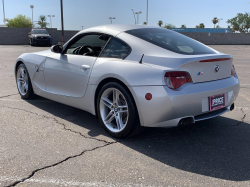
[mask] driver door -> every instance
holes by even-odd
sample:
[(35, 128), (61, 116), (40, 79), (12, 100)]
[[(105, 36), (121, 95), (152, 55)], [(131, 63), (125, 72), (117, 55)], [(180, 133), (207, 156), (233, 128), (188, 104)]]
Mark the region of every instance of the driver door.
[[(86, 91), (90, 74), (93, 66), (101, 50), (104, 46), (107, 41), (102, 39), (104, 38), (99, 36), (102, 34), (87, 34), (80, 36), (79, 35), (69, 43), (62, 54), (58, 53), (55, 53), (47, 57), (45, 64), (44, 74), (45, 78), (45, 86), (46, 86), (45, 90), (50, 93), (72, 97), (83, 97)], [(75, 53), (79, 48), (84, 46), (89, 46), (95, 49), (95, 53), (92, 52), (88, 57), (87, 49), (84, 54)]]

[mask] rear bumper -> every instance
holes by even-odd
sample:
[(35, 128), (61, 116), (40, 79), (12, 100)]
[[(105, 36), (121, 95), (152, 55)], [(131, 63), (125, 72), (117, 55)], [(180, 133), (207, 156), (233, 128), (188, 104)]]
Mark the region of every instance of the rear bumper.
[[(200, 83), (189, 83), (182, 86), (177, 90), (172, 90), (165, 86), (155, 86), (135, 87), (131, 87), (131, 90), (135, 97), (136, 102), (139, 113), (142, 126), (153, 127), (168, 127), (177, 126), (179, 122), (182, 118), (191, 117), (196, 121), (198, 121), (206, 119), (220, 115), (225, 112), (227, 112), (236, 99), (238, 95), (240, 87), (239, 80), (232, 76), (225, 79), (215, 81)], [(219, 110), (213, 113), (209, 113), (209, 109), (208, 96), (225, 93), (225, 102), (226, 106), (223, 110)], [(152, 93), (152, 100), (149, 101), (145, 99), (145, 93)]]

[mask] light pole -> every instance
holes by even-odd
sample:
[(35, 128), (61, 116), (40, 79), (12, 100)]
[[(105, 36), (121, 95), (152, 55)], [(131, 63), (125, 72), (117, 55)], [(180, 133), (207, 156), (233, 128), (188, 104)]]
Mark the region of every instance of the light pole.
[(64, 41), (64, 29), (63, 16), (63, 2), (64, 1), (60, 0), (61, 6), (61, 19), (62, 33), (62, 44)]
[(148, 0), (147, 1), (147, 8), (146, 19), (146, 23), (148, 26)]
[(33, 27), (33, 11), (34, 5), (30, 5), (30, 7), (32, 11), (32, 29)]
[(82, 27), (82, 31), (84, 26), (80, 26)]
[(143, 13), (140, 11), (135, 13), (136, 15), (137, 13), (137, 24), (139, 24), (139, 14)]
[(219, 19), (218, 20), (218, 27), (221, 19), (222, 20), (224, 19), (222, 18), (221, 18)]
[(50, 17), (50, 23), (52, 29), (52, 19), (51, 18), (56, 16), (54, 15), (49, 15), (46, 17)]
[(114, 17), (109, 17), (109, 18), (111, 22), (112, 25), (112, 20), (116, 18)]
[(135, 14), (133, 9), (131, 9), (133, 12), (134, 17), (135, 21), (135, 25), (136, 23), (136, 19)]
[(4, 24), (5, 27), (5, 21), (6, 23), (5, 17), (5, 13), (4, 4), (4, 0), (2, 0), (3, 8), (3, 14), (4, 20), (3, 18)]

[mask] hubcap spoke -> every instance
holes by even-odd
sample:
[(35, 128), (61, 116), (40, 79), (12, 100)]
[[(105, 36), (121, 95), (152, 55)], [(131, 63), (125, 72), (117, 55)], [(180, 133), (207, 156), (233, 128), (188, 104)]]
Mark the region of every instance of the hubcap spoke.
[(21, 86), (21, 90), (23, 94), (24, 92), (24, 90), (25, 88), (23, 83)]
[(118, 105), (119, 96), (119, 92), (115, 89), (113, 91), (113, 103), (117, 105)]
[(112, 101), (111, 101), (107, 98), (106, 97), (102, 97), (101, 100), (105, 106), (106, 106), (110, 109), (111, 109), (113, 105)]
[(112, 116), (113, 112), (114, 111), (110, 111), (109, 113), (104, 120), (105, 121), (106, 121)]
[(24, 79), (22, 78), (17, 78), (17, 82), (23, 83), (24, 81)]
[(24, 84), (25, 92), (27, 92), (28, 88), (28, 84), (25, 82)]
[(127, 105), (122, 105), (124, 106), (118, 106), (118, 110), (119, 108), (118, 112), (121, 113), (128, 112)]
[(24, 74), (24, 69), (21, 69), (21, 76), (23, 79), (25, 75)]
[(123, 127), (121, 127), (121, 123), (120, 114), (118, 112), (115, 117), (116, 118), (116, 122), (118, 130), (119, 130)]
[[(116, 116), (112, 113), (111, 115), (110, 113), (109, 119), (105, 122), (108, 124), (110, 124), (113, 120), (115, 117)], [(107, 115), (106, 120), (108, 117)]]

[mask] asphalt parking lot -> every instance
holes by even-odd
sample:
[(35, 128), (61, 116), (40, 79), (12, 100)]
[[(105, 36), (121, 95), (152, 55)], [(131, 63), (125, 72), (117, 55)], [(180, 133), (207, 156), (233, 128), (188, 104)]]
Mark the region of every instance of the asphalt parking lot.
[(171, 128), (167, 129), (157, 128), (148, 128), (140, 135), (132, 139), (120, 140), (112, 138), (104, 131), (95, 117), (88, 113), (65, 105), (42, 98), (27, 101), (20, 99), (16, 86), (14, 72), (14, 64), (17, 57), (21, 54), (27, 52), (33, 52), (48, 49), (47, 47), (13, 46), (0, 46), (0, 186), (67, 186), (250, 186), (250, 59), (250, 46), (211, 46), (219, 51), (233, 55), (235, 65), (241, 84), (241, 89), (236, 104), (235, 110), (218, 117), (183, 128)]

